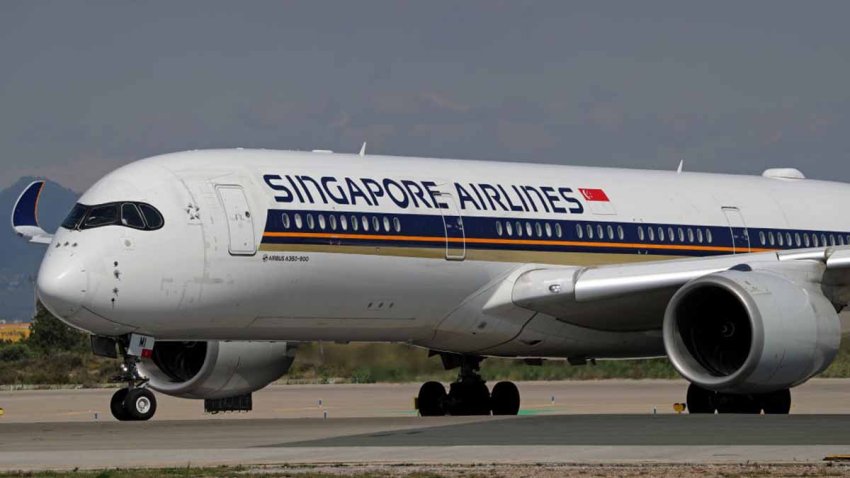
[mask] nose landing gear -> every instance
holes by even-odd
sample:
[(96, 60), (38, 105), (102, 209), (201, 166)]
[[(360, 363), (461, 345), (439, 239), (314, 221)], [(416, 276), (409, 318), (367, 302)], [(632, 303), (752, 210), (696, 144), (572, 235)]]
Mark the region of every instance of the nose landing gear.
[(493, 388), (491, 393), (487, 388), (486, 383), (478, 373), (482, 358), (469, 356), (446, 356), (441, 354), (444, 364), (448, 368), (460, 367), (460, 372), (456, 381), (451, 384), (447, 394), (444, 386), (438, 382), (426, 382), (420, 389), (417, 401), (419, 411), (421, 416), (442, 416), (447, 415), (458, 416), (481, 415), (517, 415), (520, 404), (520, 396), (516, 385), (511, 382), (499, 382)]
[(120, 421), (143, 421), (151, 419), (155, 413), (157, 405), (155, 396), (146, 386), (148, 379), (142, 376), (137, 369), (138, 357), (129, 355), (124, 347), (121, 347), (123, 358), (123, 362), (121, 366), (121, 373), (111, 380), (118, 382), (123, 382), (129, 385), (125, 388), (121, 388), (113, 394), (110, 403), (110, 409), (113, 416)]

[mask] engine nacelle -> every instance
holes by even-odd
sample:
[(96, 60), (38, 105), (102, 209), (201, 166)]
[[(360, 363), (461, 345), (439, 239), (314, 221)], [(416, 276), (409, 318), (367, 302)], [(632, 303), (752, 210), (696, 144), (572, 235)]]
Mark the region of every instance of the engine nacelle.
[(164, 394), (185, 398), (212, 399), (232, 397), (259, 390), (286, 373), (294, 360), (295, 345), (279, 342), (217, 341), (183, 342), (157, 341), (154, 346), (151, 357), (142, 359), (139, 365), (140, 372), (149, 379), (149, 387)]
[(835, 309), (826, 297), (817, 290), (804, 288), (781, 275), (769, 272), (731, 270), (700, 277), (683, 286), (673, 297), (667, 308), (663, 325), (664, 342), (668, 357), (680, 374), (693, 383), (706, 389), (729, 393), (754, 393), (769, 392), (796, 386), (824, 370), (837, 355), (841, 333), (839, 320)]

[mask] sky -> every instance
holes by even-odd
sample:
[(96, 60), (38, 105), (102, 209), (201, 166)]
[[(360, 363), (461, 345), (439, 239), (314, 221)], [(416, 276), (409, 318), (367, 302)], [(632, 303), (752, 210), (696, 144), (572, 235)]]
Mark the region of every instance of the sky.
[(684, 159), (686, 170), (756, 174), (769, 167), (799, 167), (808, 177), (850, 181), (850, 1), (720, 1), (716, 2), (650, 1), (323, 1), (48, 1), (6, 0), (0, 4), (0, 189), (26, 175), (45, 176), (81, 193), (108, 170), (147, 156), (186, 149), (244, 147), (356, 152), (366, 140), (369, 153), (662, 169), (673, 169)]

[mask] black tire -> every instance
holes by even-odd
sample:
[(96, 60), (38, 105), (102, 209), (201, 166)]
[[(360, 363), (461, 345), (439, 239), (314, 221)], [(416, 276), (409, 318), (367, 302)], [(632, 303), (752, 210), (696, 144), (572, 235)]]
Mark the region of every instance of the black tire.
[(745, 394), (723, 394), (717, 393), (717, 409), (718, 413), (753, 414), (759, 414), (761, 411), (761, 403), (754, 396)]
[(124, 405), (125, 400), (129, 391), (127, 388), (122, 388), (115, 392), (112, 397), (110, 403), (110, 409), (113, 416), (120, 421), (127, 421), (132, 419), (127, 412)]
[(717, 410), (715, 402), (716, 394), (715, 392), (702, 388), (694, 384), (690, 384), (687, 391), (686, 402), (688, 412), (692, 414), (714, 414)]
[(493, 387), (490, 398), (490, 402), (493, 415), (517, 415), (520, 407), (520, 394), (516, 385), (512, 382), (503, 381), (505, 382), (499, 382)]
[(490, 393), (484, 380), (469, 380), (467, 381), (455, 382), (451, 384), (448, 399), (448, 414), (455, 416), (484, 415), (490, 415), (491, 411), (490, 398)]
[(423, 384), (420, 388), (417, 399), (420, 416), (426, 417), (433, 416), (444, 416), (446, 413), (445, 407), (446, 397), (446, 391), (444, 386), (440, 382), (431, 381)]
[(765, 414), (789, 414), (792, 400), (789, 388), (774, 392), (757, 395), (761, 408)]
[(154, 394), (146, 388), (136, 388), (129, 391), (124, 402), (124, 406), (126, 413), (130, 416), (132, 420), (143, 421), (149, 420), (155, 413), (157, 404)]

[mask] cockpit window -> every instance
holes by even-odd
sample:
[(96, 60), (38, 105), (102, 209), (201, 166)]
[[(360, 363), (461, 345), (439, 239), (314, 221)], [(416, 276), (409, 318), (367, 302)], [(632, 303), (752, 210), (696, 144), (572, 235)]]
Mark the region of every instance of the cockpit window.
[(104, 226), (108, 225), (117, 224), (119, 219), (118, 204), (110, 204), (106, 205), (92, 207), (82, 224), (81, 229), (85, 229)]
[(163, 226), (163, 220), (161, 215), (156, 209), (149, 205), (141, 203), (139, 206), (141, 210), (147, 224), (148, 229), (157, 229)]
[(63, 222), (62, 221), (61, 227), (71, 230), (76, 229), (82, 219), (85, 215), (88, 209), (87, 207), (81, 204), (75, 204)]
[(81, 230), (113, 225), (116, 225), (145, 230), (153, 230), (161, 228), (164, 223), (163, 218), (157, 209), (148, 204), (135, 202), (117, 202), (90, 206), (77, 203), (63, 222), (62, 227), (73, 230), (77, 229)]
[(145, 223), (137, 206), (132, 203), (125, 203), (121, 205), (121, 221), (122, 225), (138, 229), (145, 229)]

